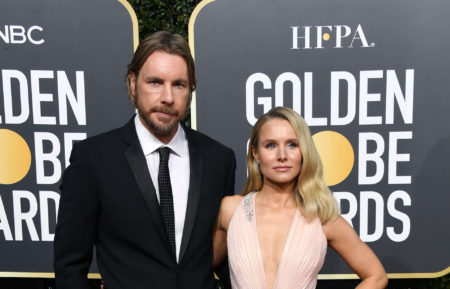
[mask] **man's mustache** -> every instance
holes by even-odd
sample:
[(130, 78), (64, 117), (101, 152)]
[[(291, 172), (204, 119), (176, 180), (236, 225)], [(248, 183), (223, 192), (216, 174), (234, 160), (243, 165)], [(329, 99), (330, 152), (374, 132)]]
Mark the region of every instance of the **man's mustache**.
[(170, 107), (166, 106), (155, 106), (157, 107), (153, 107), (150, 111), (150, 113), (156, 112), (160, 112), (174, 116), (178, 116), (178, 111)]

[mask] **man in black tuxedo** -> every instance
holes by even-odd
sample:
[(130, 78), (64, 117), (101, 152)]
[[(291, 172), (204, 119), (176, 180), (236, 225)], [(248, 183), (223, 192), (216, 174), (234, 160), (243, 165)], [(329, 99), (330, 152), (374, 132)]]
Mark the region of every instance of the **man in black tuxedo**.
[(235, 157), (233, 151), (204, 135), (181, 125), (180, 121), (185, 115), (196, 83), (194, 64), (188, 45), (182, 37), (164, 32), (157, 32), (140, 43), (128, 68), (127, 81), (130, 99), (139, 112), (123, 127), (85, 140), (74, 145), (70, 160), (71, 164), (65, 171), (61, 186), (61, 194), (54, 246), (54, 263), (57, 289), (75, 288), (81, 289), (90, 287), (87, 276), (95, 244), (98, 267), (106, 289), (146, 288), (165, 289), (179, 288), (212, 289), (216, 285), (212, 268), (212, 242), (213, 228), (222, 197), (234, 193)]

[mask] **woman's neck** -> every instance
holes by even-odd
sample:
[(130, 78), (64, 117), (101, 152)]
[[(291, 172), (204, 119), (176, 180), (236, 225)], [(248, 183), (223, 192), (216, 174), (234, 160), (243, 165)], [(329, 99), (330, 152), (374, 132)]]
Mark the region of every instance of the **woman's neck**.
[(285, 186), (281, 186), (270, 184), (264, 184), (262, 188), (258, 194), (258, 199), (262, 202), (270, 205), (274, 207), (286, 207), (297, 206), (294, 193), (295, 192), (294, 185)]

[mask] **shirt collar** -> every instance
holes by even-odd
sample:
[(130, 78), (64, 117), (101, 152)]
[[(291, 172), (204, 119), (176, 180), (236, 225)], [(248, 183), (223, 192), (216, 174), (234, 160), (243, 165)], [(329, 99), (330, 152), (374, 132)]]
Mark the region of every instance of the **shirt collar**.
[(167, 146), (177, 155), (181, 157), (188, 156), (188, 149), (186, 136), (184, 130), (180, 124), (178, 124), (178, 128), (176, 133), (170, 142), (166, 145), (159, 140), (151, 133), (147, 129), (142, 123), (137, 113), (134, 120), (138, 138), (142, 149), (145, 156), (146, 156), (154, 152), (159, 148), (163, 146)]

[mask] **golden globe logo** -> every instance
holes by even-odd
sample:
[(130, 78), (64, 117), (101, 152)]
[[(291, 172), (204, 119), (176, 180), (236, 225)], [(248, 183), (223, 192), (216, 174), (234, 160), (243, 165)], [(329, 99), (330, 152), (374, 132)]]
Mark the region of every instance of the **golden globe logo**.
[(7, 184), (5, 185), (13, 184), (23, 179), (27, 174), (31, 165), (31, 152), (29, 147), (25, 140), (20, 135), (13, 131), (6, 129), (0, 129), (0, 178), (0, 184)]
[(349, 48), (360, 47), (365, 48), (374, 47), (375, 43), (369, 43), (360, 23), (355, 27), (344, 25), (335, 25), (313, 26), (291, 26), (292, 44), (290, 49), (322, 49), (331, 46), (326, 44), (328, 42), (332, 42), (331, 48)]
[[(84, 139), (87, 134), (76, 132), (65, 132), (62, 140), (54, 133), (50, 131), (41, 131), (38, 127), (44, 125), (52, 127), (60, 126), (65, 128), (69, 123), (69, 116), (71, 111), (78, 126), (86, 126), (86, 113), (84, 71), (75, 71), (75, 90), (71, 85), (66, 71), (38, 70), (30, 70), (29, 76), (18, 70), (9, 70), (5, 69), (1, 71), (4, 113), (0, 113), (0, 124), (5, 124), (10, 126), (21, 125), (32, 122), (34, 133), (27, 138), (34, 139), (34, 158), (36, 166), (36, 184), (54, 184), (59, 181), (62, 171), (62, 167), (59, 156), (63, 142), (65, 155), (64, 159), (67, 167), (73, 141)], [(54, 81), (57, 87), (57, 94), (42, 91), (41, 85), (43, 81), (47, 82)], [(58, 107), (57, 113), (53, 112), (51, 116), (46, 114), (45, 106), (57, 101)], [(0, 184), (11, 184), (20, 181), (25, 175), (13, 181), (12, 176), (5, 178), (10, 181), (2, 182), (0, 176)], [(52, 166), (52, 174), (45, 174), (45, 164)], [(8, 151), (13, 147), (2, 146), (3, 154), (14, 154)], [(12, 143), (19, 144), (18, 137), (7, 137)], [(46, 143), (52, 147), (50, 151), (43, 150)], [(1, 158), (2, 166), (6, 166), (6, 159)], [(12, 162), (8, 162), (8, 167), (12, 165)], [(13, 83), (19, 85), (14, 87)]]
[[(63, 169), (69, 165), (69, 158), (73, 143), (86, 138), (86, 108), (84, 71), (74, 71), (32, 70), (25, 72), (4, 68), (1, 72), (0, 101), (0, 125), (4, 126), (0, 131), (0, 237), (7, 241), (25, 241), (28, 237), (33, 241), (53, 241), (54, 235), (51, 230), (56, 221), (59, 203), (59, 193), (55, 190), (61, 177)], [(54, 92), (48, 89), (49, 82), (54, 84)], [(11, 216), (6, 213), (8, 207), (13, 208)], [(47, 108), (56, 107), (54, 111)], [(29, 172), (35, 168), (34, 174)]]

